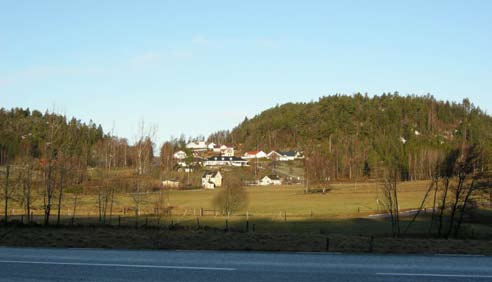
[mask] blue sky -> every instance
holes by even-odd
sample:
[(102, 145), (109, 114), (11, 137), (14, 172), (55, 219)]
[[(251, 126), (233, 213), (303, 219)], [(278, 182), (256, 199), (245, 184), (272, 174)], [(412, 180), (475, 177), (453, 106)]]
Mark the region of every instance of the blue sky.
[(230, 129), (244, 119), (272, 106), (286, 102), (311, 101), (328, 94), (366, 92), (371, 95), (397, 91), (404, 95), (430, 93), (439, 99), (459, 101), (466, 97), (490, 114), (492, 110), (491, 88), (492, 84), (492, 1), (181, 1), (0, 1), (0, 107), (27, 107), (40, 110), (51, 109), (87, 121), (91, 119), (120, 136), (133, 140), (139, 119), (158, 126), (158, 140), (163, 141), (171, 136), (207, 134), (220, 129)]

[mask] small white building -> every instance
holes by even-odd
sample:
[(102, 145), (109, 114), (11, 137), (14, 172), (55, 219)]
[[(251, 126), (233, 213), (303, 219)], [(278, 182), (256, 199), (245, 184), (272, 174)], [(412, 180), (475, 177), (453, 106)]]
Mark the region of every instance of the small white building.
[(221, 187), (223, 178), (220, 172), (220, 171), (213, 172), (209, 171), (207, 171), (203, 174), (202, 179), (202, 187), (206, 189), (214, 189), (217, 187)]
[(301, 153), (297, 151), (271, 151), (271, 152), (267, 154), (267, 158), (272, 160), (281, 161), (290, 161), (298, 159), (302, 159), (303, 157)]
[(276, 160), (281, 161), (291, 161), (293, 160), (302, 158), (301, 154), (299, 152), (295, 151), (280, 151), (277, 153), (281, 156)]
[(207, 145), (209, 151), (210, 150), (214, 150), (214, 149), (217, 144), (216, 144), (212, 142)]
[(169, 180), (165, 180), (163, 181), (162, 182), (162, 186), (166, 188), (179, 188), (180, 186), (180, 182), (178, 181)]
[(205, 151), (209, 148), (208, 147), (205, 141), (194, 141), (187, 144), (186, 147), (187, 148), (194, 151)]
[(280, 185), (283, 183), (278, 175), (269, 175), (264, 177), (259, 181), (259, 185), (263, 186), (274, 185)]
[(186, 152), (185, 152), (181, 150), (179, 151), (178, 151), (173, 154), (173, 158), (179, 160), (183, 160), (187, 158), (187, 156)]
[(263, 151), (249, 151), (251, 152), (246, 152), (243, 157), (245, 159), (257, 159), (266, 158), (267, 156), (267, 154)]

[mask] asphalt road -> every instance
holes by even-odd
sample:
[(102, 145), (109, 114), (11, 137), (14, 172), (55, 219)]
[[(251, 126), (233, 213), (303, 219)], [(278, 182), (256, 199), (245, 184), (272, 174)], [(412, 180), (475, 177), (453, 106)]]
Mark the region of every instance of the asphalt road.
[(231, 281), (235, 282), (248, 281), (369, 281), (492, 281), (492, 257), (468, 256), (375, 255), (283, 253), (200, 251), (135, 251), (113, 250), (76, 249), (4, 248), (0, 248), (0, 281), (176, 281)]

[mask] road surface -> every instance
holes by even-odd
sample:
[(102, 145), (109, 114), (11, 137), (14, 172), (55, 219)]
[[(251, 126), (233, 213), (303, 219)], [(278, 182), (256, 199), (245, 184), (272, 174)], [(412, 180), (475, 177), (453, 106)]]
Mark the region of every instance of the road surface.
[(317, 281), (492, 281), (492, 257), (470, 256), (374, 255), (286, 253), (236, 252), (204, 251), (128, 251), (122, 250), (66, 249), (10, 248), (0, 248), (0, 281), (184, 281), (231, 281), (235, 282), (248, 281)]

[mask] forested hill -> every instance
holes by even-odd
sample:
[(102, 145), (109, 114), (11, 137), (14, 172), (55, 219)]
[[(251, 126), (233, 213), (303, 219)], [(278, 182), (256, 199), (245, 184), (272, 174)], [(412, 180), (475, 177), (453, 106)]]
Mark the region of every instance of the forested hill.
[(34, 158), (39, 159), (43, 158), (49, 148), (53, 149), (53, 156), (62, 150), (67, 154), (83, 156), (85, 163), (89, 163), (91, 156), (91, 149), (96, 143), (104, 138), (104, 133), (101, 125), (97, 125), (91, 121), (88, 125), (74, 118), (69, 120), (64, 116), (48, 112), (42, 113), (36, 110), (32, 111), (28, 109), (16, 108), (9, 110), (0, 108), (0, 165), (4, 165), (9, 156), (12, 162), (14, 158), (24, 157), (28, 156)]
[(292, 149), (304, 150), (316, 145), (319, 151), (328, 150), (336, 174), (351, 177), (355, 173), (370, 169), (369, 164), (377, 158), (384, 148), (390, 145), (400, 148), (403, 161), (409, 170), (413, 166), (422, 166), (432, 152), (443, 150), (464, 140), (470, 144), (480, 144), (490, 151), (492, 139), (492, 118), (466, 99), (459, 103), (438, 101), (431, 96), (401, 96), (396, 93), (370, 97), (358, 94), (351, 96), (338, 95), (323, 97), (316, 102), (304, 103), (289, 103), (269, 109), (251, 119), (246, 119), (229, 133), (227, 140), (235, 144), (240, 144), (246, 150), (257, 148), (267, 151), (273, 149), (281, 150)]

